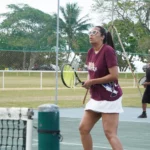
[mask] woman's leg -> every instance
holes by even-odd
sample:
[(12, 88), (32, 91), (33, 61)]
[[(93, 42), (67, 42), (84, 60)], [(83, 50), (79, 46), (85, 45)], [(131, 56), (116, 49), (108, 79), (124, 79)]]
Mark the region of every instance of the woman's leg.
[(96, 122), (101, 118), (101, 114), (100, 113), (96, 113), (92, 111), (88, 110), (87, 109), (84, 113), (84, 114), (79, 126), (80, 135), (82, 143), (84, 150), (90, 150), (94, 149), (91, 147), (93, 147), (92, 142), (92, 138), (90, 134), (90, 132)]
[(122, 145), (117, 136), (117, 132), (119, 119), (119, 114), (117, 113), (103, 113), (102, 115), (102, 119), (104, 132), (109, 142), (112, 147), (113, 150), (123, 150), (123, 149)]

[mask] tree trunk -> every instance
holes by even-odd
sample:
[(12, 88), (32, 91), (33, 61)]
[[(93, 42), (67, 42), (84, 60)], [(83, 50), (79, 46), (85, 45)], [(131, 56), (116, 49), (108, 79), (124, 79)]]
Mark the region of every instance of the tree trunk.
[(23, 70), (27, 69), (26, 68), (26, 52), (23, 52)]
[(35, 63), (35, 61), (38, 55), (38, 53), (32, 52), (30, 58), (30, 64), (28, 70), (31, 70)]

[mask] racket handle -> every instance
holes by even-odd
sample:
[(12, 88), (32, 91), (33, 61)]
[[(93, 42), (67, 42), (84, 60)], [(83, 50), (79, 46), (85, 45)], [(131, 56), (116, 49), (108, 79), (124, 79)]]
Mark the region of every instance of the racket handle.
[(85, 102), (89, 89), (87, 89), (83, 100), (83, 104), (85, 104)]

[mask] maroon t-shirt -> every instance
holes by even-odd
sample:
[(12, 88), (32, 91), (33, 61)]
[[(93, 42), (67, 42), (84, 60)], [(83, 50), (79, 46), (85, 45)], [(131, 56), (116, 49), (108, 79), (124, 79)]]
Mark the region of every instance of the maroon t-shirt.
[[(106, 44), (104, 44), (101, 50), (96, 54), (93, 48), (91, 48), (88, 52), (86, 63), (88, 67), (88, 71), (90, 79), (100, 78), (109, 74), (109, 72), (108, 68), (115, 67), (113, 66), (118, 66), (116, 54), (114, 49), (110, 46)], [(118, 80), (116, 80), (110, 83), (102, 84), (96, 84), (91, 86), (90, 89), (91, 98), (96, 99), (94, 100), (100, 101), (104, 100), (111, 101), (117, 100), (122, 94), (122, 91), (118, 83)]]

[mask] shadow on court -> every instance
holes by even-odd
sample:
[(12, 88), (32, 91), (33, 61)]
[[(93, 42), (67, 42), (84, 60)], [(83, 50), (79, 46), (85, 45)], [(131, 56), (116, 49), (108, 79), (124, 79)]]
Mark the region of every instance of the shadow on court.
[[(144, 119), (138, 119), (137, 117), (141, 112), (141, 108), (129, 108), (125, 107), (124, 109), (124, 113), (120, 114), (120, 120), (118, 132), (118, 135), (124, 147), (124, 150), (149, 150), (150, 148), (150, 109), (147, 110), (148, 118)], [(60, 111), (60, 125), (61, 135), (63, 136), (63, 140), (60, 144), (60, 150), (83, 150), (80, 139), (78, 128), (80, 121), (81, 118), (83, 114), (84, 110), (83, 108), (72, 108), (62, 109), (62, 108), (58, 111)], [(103, 132), (101, 119), (95, 126), (92, 131), (91, 133), (93, 138), (93, 144), (94, 150), (111, 150), (111, 148)], [(38, 148), (38, 138), (37, 129), (33, 129), (33, 149), (31, 150), (37, 150)], [(34, 126), (38, 127), (37, 126), (37, 111), (35, 111), (34, 122)]]

